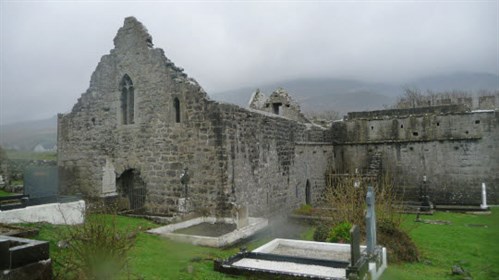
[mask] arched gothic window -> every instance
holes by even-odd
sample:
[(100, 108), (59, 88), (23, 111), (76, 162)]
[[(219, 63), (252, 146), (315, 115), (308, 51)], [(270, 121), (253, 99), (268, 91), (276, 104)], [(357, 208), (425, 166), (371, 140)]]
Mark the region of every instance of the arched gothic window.
[(180, 103), (178, 98), (176, 97), (175, 96), (173, 104), (175, 112), (175, 119), (176, 123), (180, 123)]
[(121, 108), (122, 120), (122, 124), (134, 124), (134, 90), (133, 83), (130, 77), (126, 74), (125, 74), (120, 84), (121, 92)]

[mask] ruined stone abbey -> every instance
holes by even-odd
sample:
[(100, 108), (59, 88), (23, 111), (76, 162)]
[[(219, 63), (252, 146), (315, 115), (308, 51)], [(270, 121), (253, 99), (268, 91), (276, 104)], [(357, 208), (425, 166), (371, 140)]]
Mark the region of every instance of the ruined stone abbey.
[[(114, 49), (102, 58), (92, 76), (89, 87), (68, 114), (60, 114), (58, 120), (58, 164), (61, 169), (61, 188), (64, 193), (80, 193), (100, 197), (127, 197), (131, 209), (145, 208), (147, 212), (174, 215), (189, 208), (215, 212), (232, 203), (248, 205), (250, 214), (256, 216), (286, 213), (304, 203), (313, 204), (319, 200), (326, 187), (326, 173), (347, 174), (385, 171), (396, 175), (398, 187), (414, 197), (425, 175), (434, 202), (445, 204), (480, 204), (480, 183), (487, 182), (489, 203), (498, 203), (499, 179), (499, 117), (496, 104), (489, 110), (472, 111), (466, 106), (435, 106), (422, 108), (354, 113), (326, 128), (310, 123), (301, 112), (299, 106), (284, 89), (277, 89), (267, 97), (257, 91), (251, 97), (249, 109), (210, 100), (200, 85), (166, 57), (162, 49), (153, 47), (152, 39), (143, 25), (132, 17), (128, 17), (114, 39)], [(189, 178), (182, 183), (180, 177)]]

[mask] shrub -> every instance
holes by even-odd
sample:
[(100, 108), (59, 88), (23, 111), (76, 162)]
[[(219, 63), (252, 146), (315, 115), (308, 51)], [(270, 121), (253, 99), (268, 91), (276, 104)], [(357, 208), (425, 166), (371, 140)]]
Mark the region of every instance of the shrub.
[(352, 224), (349, 224), (351, 223), (344, 221), (346, 222), (342, 222), (337, 225), (333, 227), (329, 233), (327, 240), (328, 242), (341, 243), (346, 243), (350, 242), (350, 229), (352, 228)]
[(62, 234), (64, 247), (64, 253), (60, 255), (57, 265), (60, 265), (59, 277), (66, 279), (114, 279), (126, 277), (128, 271), (128, 252), (133, 247), (136, 235), (136, 231), (130, 231), (120, 230), (117, 225), (116, 219), (116, 215), (108, 215), (94, 214), (87, 216), (84, 224), (68, 228), (67, 231)]
[(313, 207), (311, 205), (307, 204), (302, 204), (299, 208), (295, 210), (295, 213), (301, 215), (311, 215), (313, 211)]
[(316, 228), (313, 235), (313, 240), (316, 241), (321, 242), (325, 242), (329, 236), (330, 230), (331, 229), (329, 225), (322, 223), (316, 227)]
[(397, 263), (398, 262), (414, 262), (419, 261), (419, 253), (417, 248), (415, 244), (406, 232), (402, 230), (395, 224), (389, 220), (380, 220), (378, 227), (378, 233), (377, 238), (378, 243), (386, 247), (388, 252), (389, 261)]
[[(401, 229), (402, 216), (394, 207), (394, 205), (400, 204), (395, 188), (390, 177), (386, 175), (379, 178), (367, 177), (363, 177), (359, 175), (350, 176), (331, 174), (327, 178), (327, 190), (325, 194), (325, 203), (332, 209), (329, 214), (334, 223), (339, 225), (343, 222), (358, 225), (362, 235), (365, 236), (365, 218), (367, 186), (372, 185), (375, 192), (376, 201), (376, 216), (378, 223), (377, 235), (378, 243), (386, 246), (393, 261), (414, 261), (418, 259), (418, 252), (414, 243), (406, 232)], [(344, 235), (349, 237), (349, 232), (345, 229)]]

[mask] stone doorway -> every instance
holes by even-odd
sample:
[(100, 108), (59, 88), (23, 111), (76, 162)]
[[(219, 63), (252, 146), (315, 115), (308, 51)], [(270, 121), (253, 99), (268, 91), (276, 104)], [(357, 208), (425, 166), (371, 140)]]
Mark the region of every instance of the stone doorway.
[(305, 202), (307, 205), (311, 205), (311, 188), (309, 180), (306, 181), (305, 194)]
[(128, 199), (129, 205), (129, 210), (136, 210), (143, 209), (145, 204), (146, 193), (146, 189), (145, 184), (141, 178), (139, 172), (135, 169), (128, 169), (121, 174), (117, 179), (116, 184), (118, 187), (119, 192), (121, 196)]

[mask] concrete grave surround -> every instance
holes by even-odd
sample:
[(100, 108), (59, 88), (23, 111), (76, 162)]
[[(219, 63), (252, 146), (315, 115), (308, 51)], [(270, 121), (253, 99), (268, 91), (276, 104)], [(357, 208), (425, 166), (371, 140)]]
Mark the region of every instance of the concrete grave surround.
[(247, 218), (248, 222), (247, 226), (239, 227), (231, 232), (218, 237), (213, 237), (175, 233), (174, 231), (196, 225), (202, 223), (216, 223), (220, 222), (232, 224), (237, 223), (231, 218), (199, 217), (189, 220), (153, 229), (146, 231), (149, 233), (156, 234), (167, 237), (173, 240), (192, 244), (210, 247), (225, 247), (233, 244), (243, 239), (247, 238), (264, 229), (268, 224), (268, 220), (264, 218), (255, 218), (251, 217)]
[(81, 224), (84, 222), (85, 210), (85, 203), (82, 199), (78, 201), (61, 203), (52, 203), (30, 206), (23, 208), (1, 211), (0, 212), (0, 223), (10, 224), (13, 223), (34, 223), (45, 222), (53, 224), (69, 224), (67, 225)]
[(41, 241), (15, 237), (0, 235), (0, 279), (53, 279), (51, 260), (49, 254), (49, 243), (46, 241)]
[[(498, 203), (499, 179), (498, 123), (497, 104), (483, 97), (481, 103), (492, 110), (471, 111), (460, 105), (350, 113), (345, 120), (334, 122), (329, 130), (310, 123), (302, 114), (298, 105), (284, 89), (277, 89), (267, 97), (258, 91), (253, 94), (248, 109), (212, 101), (198, 83), (166, 57), (162, 49), (154, 47), (152, 39), (144, 26), (133, 17), (128, 17), (114, 39), (114, 49), (102, 57), (91, 77), (90, 84), (69, 113), (58, 115), (58, 160), (63, 195), (79, 193), (100, 197), (119, 195), (129, 200), (131, 208), (142, 208), (149, 213), (179, 215), (179, 211), (202, 210), (228, 217), (232, 203), (247, 204), (249, 216), (256, 217), (287, 213), (305, 203), (318, 204), (326, 185), (326, 172), (333, 170), (342, 174), (387, 172), (396, 176), (398, 189), (413, 201), (418, 199), (417, 191), (424, 175), (428, 177), (429, 197), (436, 204), (481, 204), (481, 182), (487, 183), (487, 201), (492, 204)], [(185, 167), (190, 173), (188, 210), (180, 202), (184, 191), (179, 179)]]
[[(254, 253), (262, 253), (313, 259), (344, 261), (348, 262), (350, 257), (350, 244), (330, 243), (298, 240), (286, 239), (275, 239), (252, 251)], [(336, 268), (317, 265), (310, 265), (272, 261), (267, 261), (256, 259), (244, 259), (244, 258), (231, 265), (238, 267), (252, 268), (266, 270), (272, 270), (290, 273), (297, 273), (325, 279), (331, 278), (346, 279), (346, 270), (342, 268)], [(377, 266), (375, 261), (369, 261), (369, 271), (370, 279), (378, 279), (387, 267), (387, 255), (386, 248), (382, 248), (382, 254), (381, 263)], [(360, 246), (362, 251), (366, 251), (366, 246)]]

